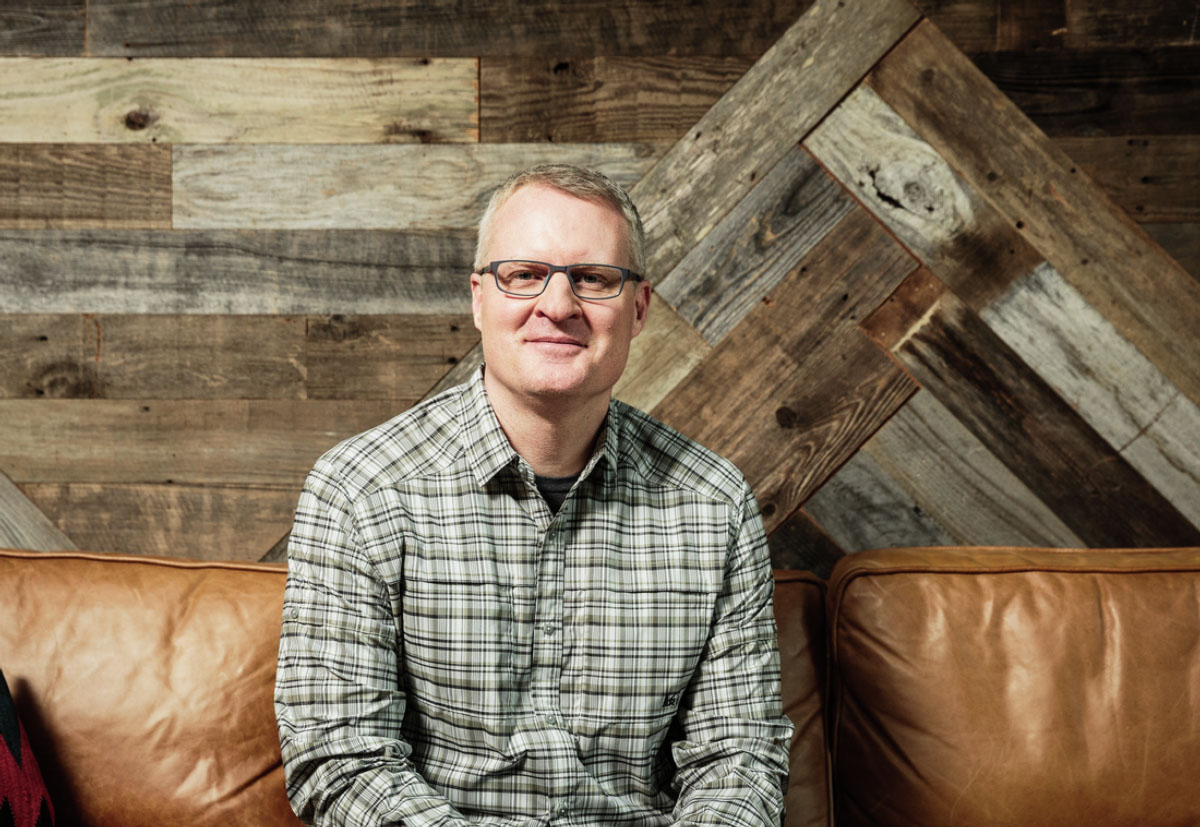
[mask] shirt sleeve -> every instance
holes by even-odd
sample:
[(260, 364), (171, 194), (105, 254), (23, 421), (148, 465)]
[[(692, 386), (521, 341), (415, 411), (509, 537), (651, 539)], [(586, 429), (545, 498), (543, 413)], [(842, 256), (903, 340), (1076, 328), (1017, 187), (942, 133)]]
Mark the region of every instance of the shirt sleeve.
[(723, 588), (717, 602), (708, 644), (677, 714), (680, 736), (672, 745), (680, 792), (674, 813), (675, 825), (722, 825), (726, 827), (778, 827), (782, 822), (792, 724), (782, 712), (779, 657), (772, 601), (774, 584), (765, 534), (757, 505), (748, 486), (743, 483), (743, 497), (729, 551)]
[(288, 795), (295, 811), (307, 824), (361, 827), (401, 823), (418, 827), (469, 824), (449, 801), (426, 783), (409, 759), (411, 748), (400, 736), (406, 701), (398, 674), (402, 645), (386, 585), (376, 577), (356, 530), (351, 506), (334, 471), (321, 461), (310, 473), (298, 504), (288, 551), (288, 571), (274, 700)]

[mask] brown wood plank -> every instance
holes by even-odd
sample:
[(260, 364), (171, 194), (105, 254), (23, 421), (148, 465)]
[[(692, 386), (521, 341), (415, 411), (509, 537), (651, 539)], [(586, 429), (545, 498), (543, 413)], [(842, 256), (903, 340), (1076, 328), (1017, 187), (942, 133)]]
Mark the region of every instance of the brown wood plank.
[[(1082, 173), (931, 26), (921, 24), (878, 66), (870, 85), (943, 157), (951, 158), (962, 177), (979, 192), (1123, 335), (1194, 401), (1200, 401), (1200, 360), (1178, 343), (1191, 341), (1200, 322), (1200, 285), (1148, 238), (1125, 214), (1111, 205), (1102, 189)], [(978, 117), (982, 106), (990, 116)]]
[(773, 568), (810, 571), (822, 578), (828, 578), (833, 566), (846, 552), (802, 509), (798, 509), (768, 537)]
[(1053, 136), (1196, 134), (1195, 112), (1200, 108), (1200, 45), (1155, 49), (1123, 48), (1027, 50), (973, 54), (974, 62), (991, 81), (1046, 133)]
[(470, 308), (468, 281), (475, 246), (473, 231), (431, 233), (328, 231), (181, 231), (57, 231), (0, 231), (0, 306), (7, 312), (32, 313), (202, 314), (465, 313)]
[(416, 58), (361, 59), (348, 57), (335, 60), (231, 59), (0, 58), (0, 142), (137, 143), (327, 143), (472, 142), (478, 139), (477, 64), (474, 59)]
[(400, 412), (391, 401), (345, 401), (245, 400), (226, 401), (25, 399), (0, 401), (0, 421), (5, 422), (5, 439), (0, 444), (0, 465), (16, 483), (138, 483), (273, 487), (282, 487), (297, 491), (317, 458), (338, 441), (380, 423)]
[(171, 153), (169, 147), (152, 145), (122, 147), (97, 145), (27, 144), (0, 144), (0, 228), (166, 228), (171, 226)]
[(673, 142), (679, 139), (754, 63), (751, 57), (689, 57), (666, 55), (650, 57), (486, 57), (480, 60), (480, 140), (490, 142)]
[(916, 378), (1078, 536), (1091, 546), (1167, 546), (1195, 544), (1200, 538), (1200, 530), (1193, 526), (967, 307), (947, 290), (900, 341), (895, 352)]
[(1153, 47), (1195, 44), (1200, 10), (1192, 0), (1069, 0), (1064, 46), (1074, 49), (1100, 46), (1129, 47)]
[(854, 201), (800, 147), (792, 147), (723, 220), (690, 251), (673, 271), (655, 288), (711, 344), (717, 344), (854, 206)]
[(655, 278), (670, 272), (752, 188), (757, 181), (838, 102), (917, 19), (917, 11), (904, 0), (842, 0), (836, 3), (814, 5), (706, 114), (631, 191), (645, 222), (650, 275)]
[(320, 146), (295, 145), (175, 146), (174, 151), (174, 226), (181, 229), (389, 229), (411, 231), (473, 230), (490, 192), (516, 170), (538, 163), (573, 163), (598, 169), (625, 186), (633, 184), (651, 167), (663, 148), (653, 144), (578, 144), (561, 147), (544, 144), (407, 145), (354, 145)]
[(415, 316), (341, 316), (313, 317), (308, 320), (304, 358), (307, 398), (357, 400), (380, 399), (392, 400), (400, 411), (419, 401), (480, 339), (469, 314)]
[(69, 537), (19, 488), (0, 471), (0, 548), (13, 548), (46, 551), (67, 550), (77, 548)]
[(1023, 50), (1052, 49), (1060, 47), (1067, 32), (1067, 3), (1063, 0), (1001, 0), (997, 5), (997, 27), (996, 50)]
[(1200, 222), (1188, 222), (1190, 223), (1142, 224), (1142, 229), (1173, 258), (1193, 276), (1200, 283)]
[(1107, 192), (1114, 202), (1139, 222), (1200, 222), (1200, 134), (1192, 135), (1149, 135), (1106, 137), (1057, 137), (1056, 145)]
[(997, 32), (1000, 2), (996, 0), (914, 0), (914, 5), (942, 31), (961, 50), (968, 53), (989, 52), (996, 50)]
[(262, 551), (291, 523), (299, 490), (247, 487), (212, 487), (177, 485), (79, 484), (34, 484), (27, 486), (31, 499), (55, 520), (56, 525), (76, 534), (79, 546), (91, 551), (210, 560), (252, 561), (260, 558)]
[(755, 1), (736, 5), (724, 0), (702, 0), (687, 4), (632, 0), (617, 6), (601, 0), (586, 0), (565, 4), (551, 0), (504, 5), (484, 0), (465, 0), (452, 6), (408, 0), (261, 0), (251, 5), (213, 0), (163, 0), (149, 4), (136, 0), (88, 0), (88, 50), (95, 55), (344, 57), (348, 56), (503, 56), (515, 54), (550, 54), (563, 57), (605, 55), (757, 55), (769, 47), (806, 7), (809, 0)]
[(34, 55), (41, 56), (64, 55), (81, 55), (84, 51), (85, 0), (6, 0), (0, 7), (0, 55)]
[(957, 174), (951, 165), (905, 123), (870, 87), (862, 85), (849, 95), (805, 140), (804, 147), (866, 206), (902, 243), (975, 309), (998, 297), (1012, 283), (1044, 260), (1041, 254), (1027, 243), (1003, 216)]

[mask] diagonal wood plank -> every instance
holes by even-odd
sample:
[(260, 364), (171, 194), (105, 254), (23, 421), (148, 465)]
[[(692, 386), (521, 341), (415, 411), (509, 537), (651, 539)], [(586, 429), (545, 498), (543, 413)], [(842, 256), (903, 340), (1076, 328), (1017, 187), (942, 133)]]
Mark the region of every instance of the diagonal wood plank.
[(477, 64), (473, 59), (417, 58), (366, 59), (347, 57), (336, 60), (194, 59), (0, 58), (0, 142), (120, 143), (328, 143), (469, 142), (478, 141)]
[(802, 509), (798, 509), (768, 537), (773, 567), (779, 569), (794, 569), (810, 571), (823, 578), (828, 578), (834, 564), (847, 553)]
[[(1195, 402), (1200, 402), (1200, 363), (1193, 350), (1178, 344), (1191, 341), (1200, 318), (1200, 285), (1154, 243), (1089, 179), (930, 24), (921, 24), (881, 63), (869, 80), (874, 89), (918, 134), (953, 164), (960, 175), (979, 192), (1125, 337)], [(982, 107), (989, 117), (978, 117)]]
[(459, 313), (470, 311), (468, 281), (475, 239), (471, 232), (278, 231), (61, 231), (0, 231), (0, 311), (32, 313), (200, 314)]
[(75, 545), (4, 473), (0, 472), (0, 548), (15, 548), (42, 551), (51, 551), (75, 549)]

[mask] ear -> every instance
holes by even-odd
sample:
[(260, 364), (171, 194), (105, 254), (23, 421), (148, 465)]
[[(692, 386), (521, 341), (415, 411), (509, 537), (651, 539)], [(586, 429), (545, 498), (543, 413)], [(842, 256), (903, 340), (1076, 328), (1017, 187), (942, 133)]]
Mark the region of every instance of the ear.
[(651, 301), (652, 291), (648, 281), (636, 282), (635, 301), (635, 314), (633, 325), (632, 336), (636, 337), (645, 326)]
[(482, 332), (481, 321), (482, 279), (480, 274), (472, 272), (470, 276), (470, 281), (472, 296), (472, 306), (473, 322), (476, 329)]

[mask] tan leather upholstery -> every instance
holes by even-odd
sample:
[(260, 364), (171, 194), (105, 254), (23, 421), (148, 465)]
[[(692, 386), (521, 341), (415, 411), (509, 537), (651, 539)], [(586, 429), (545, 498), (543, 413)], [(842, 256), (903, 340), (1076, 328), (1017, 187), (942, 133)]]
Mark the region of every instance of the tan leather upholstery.
[(298, 824), (286, 802), (272, 702), (284, 580), (281, 567), (165, 561), (97, 555), (0, 551), (0, 661), (52, 794), (60, 823), (120, 827)]
[(824, 682), (826, 673), (825, 620), (825, 583), (814, 575), (795, 571), (776, 571), (774, 607), (780, 643), (784, 710), (796, 727), (790, 751), (791, 772), (786, 800), (787, 827), (826, 827), (830, 822), (827, 755), (824, 718)]
[(851, 825), (1026, 825), (1200, 825), (1200, 627), (1200, 549), (1165, 551), (916, 550), (857, 553), (838, 562), (830, 582), (831, 659), (835, 673), (831, 737), (837, 824)]

